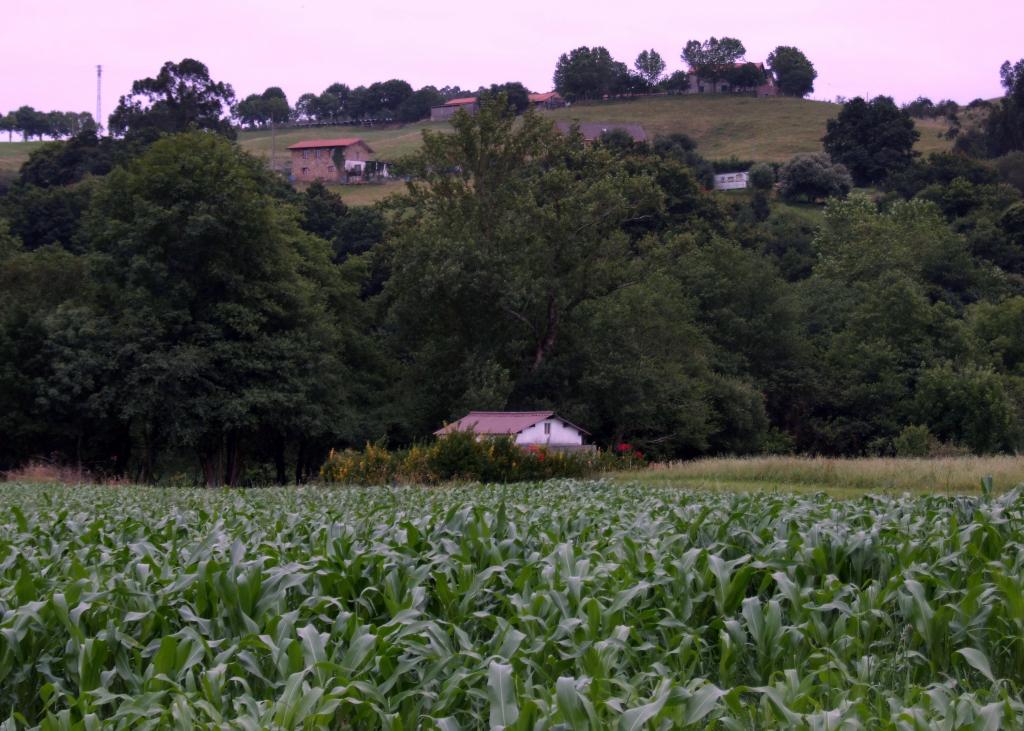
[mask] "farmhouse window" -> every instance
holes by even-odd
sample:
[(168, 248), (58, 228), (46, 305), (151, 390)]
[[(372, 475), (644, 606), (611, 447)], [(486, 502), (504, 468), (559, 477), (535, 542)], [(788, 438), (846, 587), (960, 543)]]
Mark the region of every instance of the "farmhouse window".
[(302, 158), (304, 159), (308, 159), (309, 157), (310, 150), (305, 149), (303, 150), (302, 151)]
[(544, 425), (544, 434), (546, 435), (550, 435), (551, 431), (551, 423), (549, 422), (545, 422)]
[(309, 168), (307, 167), (303, 167), (301, 171), (301, 175), (305, 176), (309, 174)]

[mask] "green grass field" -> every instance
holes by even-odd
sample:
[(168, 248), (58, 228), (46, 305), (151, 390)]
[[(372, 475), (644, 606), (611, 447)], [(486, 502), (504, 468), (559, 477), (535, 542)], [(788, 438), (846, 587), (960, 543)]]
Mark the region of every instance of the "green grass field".
[(554, 481), (501, 487), (204, 490), (0, 485), (0, 718), (4, 729), (482, 729), (565, 731), (572, 729), (1006, 729), (1023, 727), (1024, 587), (1019, 551), (1024, 539), (1024, 496), (1019, 492), (988, 498), (877, 496), (842, 502), (817, 496), (695, 492), (647, 485), (621, 486), (604, 481)]
[(835, 498), (858, 498), (869, 492), (929, 494), (934, 495), (978, 495), (982, 478), (991, 476), (995, 491), (1005, 491), (1024, 484), (1024, 457), (1003, 456), (919, 459), (871, 458), (781, 457), (715, 458), (655, 465), (644, 471), (617, 474), (615, 478), (618, 482), (712, 491), (735, 491), (812, 493), (823, 492)]

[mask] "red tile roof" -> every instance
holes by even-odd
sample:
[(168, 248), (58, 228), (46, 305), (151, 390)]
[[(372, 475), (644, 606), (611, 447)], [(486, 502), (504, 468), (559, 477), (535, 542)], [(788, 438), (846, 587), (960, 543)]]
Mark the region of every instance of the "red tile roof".
[(555, 90), (550, 92), (542, 93), (532, 93), (528, 95), (529, 101), (533, 103), (541, 103), (549, 100), (555, 97), (562, 98)]
[(333, 148), (338, 147), (345, 147), (360, 144), (366, 147), (370, 152), (374, 151), (360, 138), (337, 138), (339, 139), (321, 140), (309, 140), (290, 145), (287, 149)]
[(478, 102), (477, 97), (466, 97), (464, 98), (457, 98), (449, 100), (445, 102), (444, 106), (459, 106), (473, 104)]
[(586, 431), (557, 416), (551, 411), (507, 412), (483, 411), (471, 411), (469, 414), (435, 432), (437, 436), (456, 431), (473, 430), (476, 434), (487, 435), (514, 435), (546, 419), (554, 417), (578, 429), (586, 435)]

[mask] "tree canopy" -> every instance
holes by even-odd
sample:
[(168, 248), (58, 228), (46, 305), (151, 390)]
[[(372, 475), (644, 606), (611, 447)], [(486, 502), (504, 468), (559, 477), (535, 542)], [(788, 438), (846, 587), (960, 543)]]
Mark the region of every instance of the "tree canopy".
[(776, 78), (776, 82), (781, 93), (788, 96), (804, 97), (814, 91), (814, 80), (818, 77), (813, 65), (804, 53), (798, 48), (791, 46), (778, 46), (767, 56), (766, 63)]
[(578, 99), (592, 99), (615, 93), (628, 83), (628, 70), (625, 64), (614, 60), (606, 48), (600, 46), (592, 47), (583, 46), (561, 55), (556, 65), (553, 81), (556, 90), (563, 96), (571, 100)]
[(880, 182), (889, 175), (907, 168), (915, 157), (913, 148), (920, 135), (907, 111), (900, 109), (891, 97), (880, 96), (868, 101), (858, 96), (845, 104), (837, 118), (828, 120), (826, 134), (823, 140), (824, 148), (834, 162), (844, 165), (849, 171), (857, 185), (862, 186)]
[(712, 37), (704, 41), (694, 40), (688, 41), (681, 52), (681, 59), (688, 64), (691, 70), (701, 80), (715, 82), (727, 79), (727, 74), (746, 53), (746, 49), (740, 40), (728, 37), (717, 38)]
[(108, 122), (111, 134), (150, 137), (196, 129), (217, 132), (233, 140), (235, 134), (228, 115), (235, 101), (234, 91), (230, 84), (214, 81), (205, 65), (197, 60), (186, 58), (177, 63), (167, 61), (156, 76), (135, 81), (129, 94), (122, 96)]

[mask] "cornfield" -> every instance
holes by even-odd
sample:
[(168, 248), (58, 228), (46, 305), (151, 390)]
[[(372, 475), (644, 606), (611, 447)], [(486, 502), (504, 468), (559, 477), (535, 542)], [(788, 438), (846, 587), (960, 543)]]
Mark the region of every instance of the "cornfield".
[(0, 485), (0, 728), (5, 729), (520, 729), (1021, 728), (1024, 673), (1024, 493), (965, 497), (866, 496), (847, 502), (816, 496), (712, 493), (566, 481), (498, 487), (221, 490), (217, 492)]

